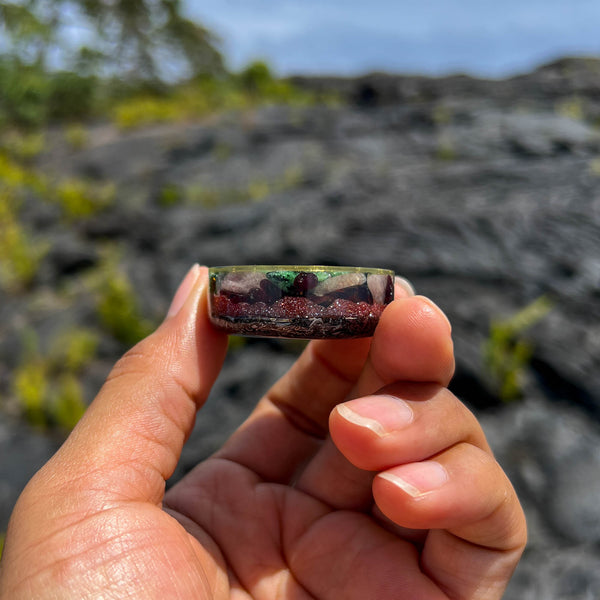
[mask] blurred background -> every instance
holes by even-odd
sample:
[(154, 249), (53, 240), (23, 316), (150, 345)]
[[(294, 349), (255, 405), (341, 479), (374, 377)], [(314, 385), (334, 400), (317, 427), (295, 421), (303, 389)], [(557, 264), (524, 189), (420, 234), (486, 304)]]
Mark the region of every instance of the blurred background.
[[(451, 318), (458, 360), (452, 389), (479, 416), (497, 456), (517, 488), (528, 517), (531, 541), (505, 597), (516, 600), (588, 599), (600, 597), (600, 58), (598, 2), (442, 2), (340, 1), (208, 0), (202, 3), (134, 0), (0, 1), (0, 549), (13, 504), (25, 483), (58, 447), (93, 398), (116, 358), (161, 322), (176, 286), (191, 264), (286, 263), (343, 264), (392, 268), (442, 307)], [(215, 449), (248, 412), (261, 393), (289, 367), (303, 347), (302, 342), (232, 338), (225, 367), (185, 449), (175, 480)]]

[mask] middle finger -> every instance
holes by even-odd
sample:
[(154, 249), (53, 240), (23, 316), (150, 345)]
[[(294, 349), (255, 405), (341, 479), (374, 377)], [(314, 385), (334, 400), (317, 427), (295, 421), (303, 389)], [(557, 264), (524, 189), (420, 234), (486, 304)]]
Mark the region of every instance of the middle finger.
[(372, 471), (382, 471), (399, 464), (424, 460), (458, 443), (465, 442), (491, 453), (484, 434), (475, 417), (448, 389), (434, 384), (398, 383), (387, 387), (377, 394), (356, 399), (337, 406), (332, 413), (330, 421), (330, 430), (333, 441), (341, 452), (356, 468)]
[(420, 383), (396, 383), (383, 389), (375, 394), (351, 400), (337, 406), (332, 412), (330, 420), (330, 438), (307, 467), (297, 484), (298, 488), (337, 509), (356, 510), (369, 510), (372, 506), (372, 482), (376, 473), (398, 465), (425, 460), (459, 443), (465, 442), (491, 453), (483, 432), (473, 414), (446, 388), (436, 384)]
[[(398, 381), (428, 383), (435, 388), (446, 386), (453, 372), (454, 362), (449, 324), (444, 314), (426, 298), (415, 297), (392, 303), (385, 311), (374, 337), (368, 360), (349, 398), (373, 394), (379, 389)], [(337, 508), (354, 509), (367, 509), (372, 501), (371, 484), (373, 474), (359, 468), (348, 461), (329, 438), (304, 470), (296, 484), (297, 488), (318, 498)]]

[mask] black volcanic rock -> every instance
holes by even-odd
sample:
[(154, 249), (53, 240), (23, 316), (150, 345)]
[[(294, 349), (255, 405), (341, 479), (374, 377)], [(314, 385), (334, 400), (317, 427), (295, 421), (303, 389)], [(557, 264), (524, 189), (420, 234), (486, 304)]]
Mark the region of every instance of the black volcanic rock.
[[(23, 215), (33, 230), (55, 242), (31, 288), (0, 302), (0, 396), (10, 395), (10, 372), (18, 362), (17, 346), (24, 327), (32, 327), (48, 340), (57, 324), (87, 325), (94, 318), (89, 296), (67, 311), (63, 302), (47, 303), (49, 291), (94, 269), (106, 244), (119, 244), (121, 263), (149, 316), (164, 314), (176, 285), (191, 263), (218, 264), (258, 263), (335, 264), (391, 268), (410, 279), (419, 293), (427, 294), (447, 312), (452, 322), (458, 368), (453, 388), (479, 414), (500, 461), (516, 485), (528, 515), (532, 541), (506, 596), (512, 600), (590, 599), (597, 592), (600, 557), (600, 508), (596, 507), (600, 472), (600, 223), (600, 61), (564, 59), (517, 77), (495, 81), (459, 76), (438, 79), (377, 74), (356, 78), (295, 78), (297, 84), (314, 91), (339, 94), (348, 104), (301, 107), (267, 107), (202, 123), (162, 125), (124, 134), (105, 124), (90, 127), (90, 146), (74, 154), (58, 140), (40, 159), (40, 169), (63, 176), (89, 177), (117, 183), (117, 198), (112, 208), (69, 228), (47, 206), (28, 203)], [(260, 393), (293, 362), (296, 347), (262, 339), (232, 352), (185, 449), (175, 480), (215, 448), (243, 418)], [(482, 363), (482, 346), (489, 337), (490, 320), (509, 316), (544, 294), (553, 303), (551, 312), (525, 334), (534, 349), (521, 403), (501, 405)], [(0, 455), (13, 457), (0, 487), (0, 530), (4, 528), (16, 491), (40, 459), (36, 449), (54, 447), (31, 432), (35, 456), (11, 452), (25, 434), (22, 428), (0, 435)], [(94, 385), (123, 348), (106, 333), (97, 363), (90, 368)], [(175, 191), (173, 203), (161, 202), (164, 189)]]

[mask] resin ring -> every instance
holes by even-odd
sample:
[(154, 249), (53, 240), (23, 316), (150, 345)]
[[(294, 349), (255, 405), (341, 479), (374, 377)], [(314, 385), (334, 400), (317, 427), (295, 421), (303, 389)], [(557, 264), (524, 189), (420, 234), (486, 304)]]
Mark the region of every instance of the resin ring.
[(388, 270), (353, 267), (315, 266), (242, 265), (210, 268), (210, 293), (209, 300), (211, 321), (219, 329), (227, 333), (240, 335), (310, 339), (335, 338), (350, 338), (371, 336), (385, 307), (393, 299), (394, 287), (394, 273)]

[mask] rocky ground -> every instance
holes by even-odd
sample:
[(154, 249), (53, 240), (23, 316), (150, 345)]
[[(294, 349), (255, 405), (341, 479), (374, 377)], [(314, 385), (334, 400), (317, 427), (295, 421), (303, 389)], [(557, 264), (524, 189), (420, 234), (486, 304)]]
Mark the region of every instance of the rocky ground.
[[(193, 260), (206, 264), (270, 263), (337, 264), (388, 267), (410, 279), (418, 292), (431, 296), (448, 314), (453, 324), (458, 366), (453, 388), (478, 414), (498, 457), (514, 482), (529, 517), (530, 544), (505, 597), (512, 600), (592, 599), (600, 593), (600, 129), (600, 61), (564, 60), (509, 80), (489, 81), (458, 77), (439, 79), (377, 75), (356, 79), (298, 79), (296, 83), (312, 90), (334, 90), (348, 102), (330, 106), (270, 107), (201, 123), (169, 124), (123, 134), (104, 124), (90, 126), (87, 146), (75, 152), (55, 131), (37, 166), (45, 172), (115, 182), (117, 193), (113, 207), (86, 219), (66, 222), (55, 207), (31, 200), (22, 207), (23, 219), (50, 247), (28, 292), (2, 294), (0, 309), (0, 389), (9, 396), (11, 371), (17, 369), (24, 328), (35, 328), (42, 346), (60, 327), (87, 324), (98, 329), (91, 296), (77, 286), (102, 262), (107, 244), (120, 251), (120, 264), (138, 292), (144, 314), (156, 320), (165, 311), (176, 284)], [(298, 350), (297, 344), (251, 340), (231, 352), (223, 372), (185, 450), (176, 478), (214, 449), (246, 414), (257, 396), (291, 364)], [(523, 398), (510, 404), (501, 403), (482, 361), (482, 346), (489, 338), (491, 320), (508, 317), (542, 296), (549, 298), (553, 309), (524, 334), (534, 348), (522, 384)], [(60, 434), (35, 430), (11, 417), (10, 401), (0, 424), (0, 531), (22, 484), (60, 443)], [(124, 346), (103, 332), (96, 356), (85, 370), (85, 390), (91, 396)]]

